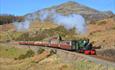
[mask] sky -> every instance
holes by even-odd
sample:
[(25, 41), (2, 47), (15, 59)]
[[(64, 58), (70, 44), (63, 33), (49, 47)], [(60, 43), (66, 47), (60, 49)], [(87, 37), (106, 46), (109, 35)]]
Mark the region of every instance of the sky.
[(101, 11), (112, 11), (115, 15), (115, 0), (0, 0), (0, 14), (11, 14), (19, 16), (22, 16), (28, 13), (34, 12), (41, 9), (50, 7), (56, 5), (62, 4), (62, 3), (70, 1), (74, 1), (87, 6), (95, 9)]

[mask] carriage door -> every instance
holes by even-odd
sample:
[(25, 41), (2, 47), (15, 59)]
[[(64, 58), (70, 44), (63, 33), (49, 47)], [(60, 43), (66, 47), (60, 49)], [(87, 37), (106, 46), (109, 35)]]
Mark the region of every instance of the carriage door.
[(75, 41), (71, 41), (72, 49), (73, 50), (77, 49), (76, 48), (76, 42)]

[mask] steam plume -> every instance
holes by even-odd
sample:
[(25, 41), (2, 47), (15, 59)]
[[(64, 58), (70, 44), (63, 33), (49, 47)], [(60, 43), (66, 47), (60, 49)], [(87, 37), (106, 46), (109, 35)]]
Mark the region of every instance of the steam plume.
[(55, 19), (53, 21), (57, 24), (62, 25), (67, 29), (72, 29), (74, 27), (76, 28), (76, 32), (77, 31), (81, 34), (85, 33), (86, 31), (86, 26), (84, 18), (80, 15), (76, 14), (72, 14), (65, 16), (58, 14), (57, 13), (53, 19)]
[(50, 17), (55, 24), (61, 25), (65, 27), (67, 29), (71, 29), (75, 27), (76, 28), (76, 32), (77, 30), (80, 34), (84, 34), (87, 30), (85, 22), (85, 19), (83, 18), (84, 17), (78, 14), (70, 14), (65, 16), (59, 13), (55, 12), (55, 10), (53, 10), (49, 11), (51, 12), (47, 11), (40, 12), (41, 16), (40, 19), (42, 22), (46, 20), (48, 17), (49, 19), (49, 15)]
[(79, 34), (84, 34), (87, 30), (85, 22), (85, 19), (83, 18), (84, 17), (78, 14), (75, 14), (75, 13), (67, 15), (63, 15), (59, 13), (57, 13), (54, 9), (52, 10), (45, 10), (41, 11), (38, 13), (34, 13), (30, 15), (26, 16), (25, 21), (23, 22), (15, 22), (13, 23), (15, 26), (18, 32), (19, 31), (24, 31), (29, 29), (30, 25), (30, 24), (33, 20), (40, 19), (42, 23), (43, 22), (45, 21), (45, 20), (50, 18), (55, 24), (61, 25), (65, 27), (67, 29), (71, 29), (75, 27), (76, 28), (76, 32), (81, 33)]
[(16, 31), (27, 31), (28, 30), (30, 26), (30, 22), (26, 20), (23, 22), (15, 22), (13, 23), (16, 29)]
[(51, 11), (45, 10), (44, 11), (40, 11), (39, 14), (39, 20), (40, 18), (41, 22), (44, 22), (46, 19), (51, 18), (52, 19), (54, 15), (55, 14), (56, 14), (55, 10), (49, 10)]

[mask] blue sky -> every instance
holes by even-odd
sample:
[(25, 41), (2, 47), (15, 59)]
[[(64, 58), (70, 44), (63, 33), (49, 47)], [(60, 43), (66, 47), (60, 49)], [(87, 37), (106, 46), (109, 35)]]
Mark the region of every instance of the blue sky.
[[(3, 13), (7, 14), (20, 15), (24, 15), (28, 13), (30, 13), (36, 11), (40, 9), (46, 8), (54, 5), (58, 5), (68, 1), (70, 1), (70, 0), (0, 0), (0, 14), (4, 14)], [(115, 13), (115, 0), (72, 0), (71, 1), (75, 1), (82, 4), (92, 8), (96, 9), (100, 11), (105, 11), (109, 10)]]

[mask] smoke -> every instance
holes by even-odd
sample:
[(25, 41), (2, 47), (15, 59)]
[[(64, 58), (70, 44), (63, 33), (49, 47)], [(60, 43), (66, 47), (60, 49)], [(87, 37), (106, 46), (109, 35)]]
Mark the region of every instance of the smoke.
[(46, 11), (42, 11), (44, 12), (39, 12), (40, 16), (39, 14), (39, 17), (42, 23), (43, 22), (48, 18), (48, 17), (50, 13), (51, 12)]
[(22, 32), (24, 31), (28, 31), (28, 30), (30, 26), (31, 22), (35, 20), (35, 18), (37, 18), (36, 14), (32, 13), (34, 14), (30, 14), (26, 16), (25, 15), (24, 21), (20, 22), (13, 22), (14, 27), (15, 25), (16, 31)]
[(35, 11), (34, 13), (26, 15), (25, 18), (26, 21), (30, 21), (31, 22), (38, 19), (39, 17), (37, 13)]
[(80, 15), (76, 14), (72, 14), (65, 16), (64, 16), (60, 14), (55, 14), (55, 15), (53, 19), (54, 22), (59, 25), (63, 25), (66, 29), (71, 29), (75, 27), (76, 28), (76, 32), (77, 30), (80, 34), (84, 34), (85, 33), (87, 29), (86, 30), (86, 26), (84, 18)]
[(16, 28), (17, 31), (24, 31), (29, 29), (30, 25), (30, 24), (33, 20), (37, 20), (36, 19), (41, 21), (42, 22), (43, 22), (48, 19), (49, 19), (55, 23), (56, 24), (64, 26), (66, 29), (71, 29), (75, 27), (76, 28), (76, 32), (80, 33), (78, 34), (82, 34), (86, 33), (87, 30), (85, 20), (86, 19), (82, 18), (84, 17), (79, 14), (75, 14), (75, 13), (67, 15), (63, 15), (59, 13), (57, 13), (54, 9), (52, 10), (44, 10), (30, 14), (25, 17), (25, 21), (23, 22), (15, 22), (13, 23)]
[(55, 12), (55, 10), (47, 11), (48, 10), (41, 12), (40, 13), (40, 19), (42, 22), (46, 20), (46, 19), (50, 17), (52, 21), (56, 24), (64, 26), (65, 28), (69, 30), (70, 29), (74, 28), (75, 27), (76, 28), (76, 32), (80, 33), (78, 34), (82, 34), (86, 33), (87, 30), (85, 20), (86, 19), (82, 18), (84, 17), (78, 14), (70, 14), (65, 16), (59, 13)]
[(30, 25), (30, 21), (24, 20), (26, 21), (20, 22), (14, 22), (13, 24), (15, 27), (17, 32), (18, 31), (27, 31), (29, 29)]
[(40, 11), (39, 14), (39, 18), (41, 22), (44, 22), (46, 19), (51, 18), (52, 19), (54, 15), (55, 14), (56, 14), (55, 10), (49, 10), (51, 11), (45, 10), (44, 11)]

